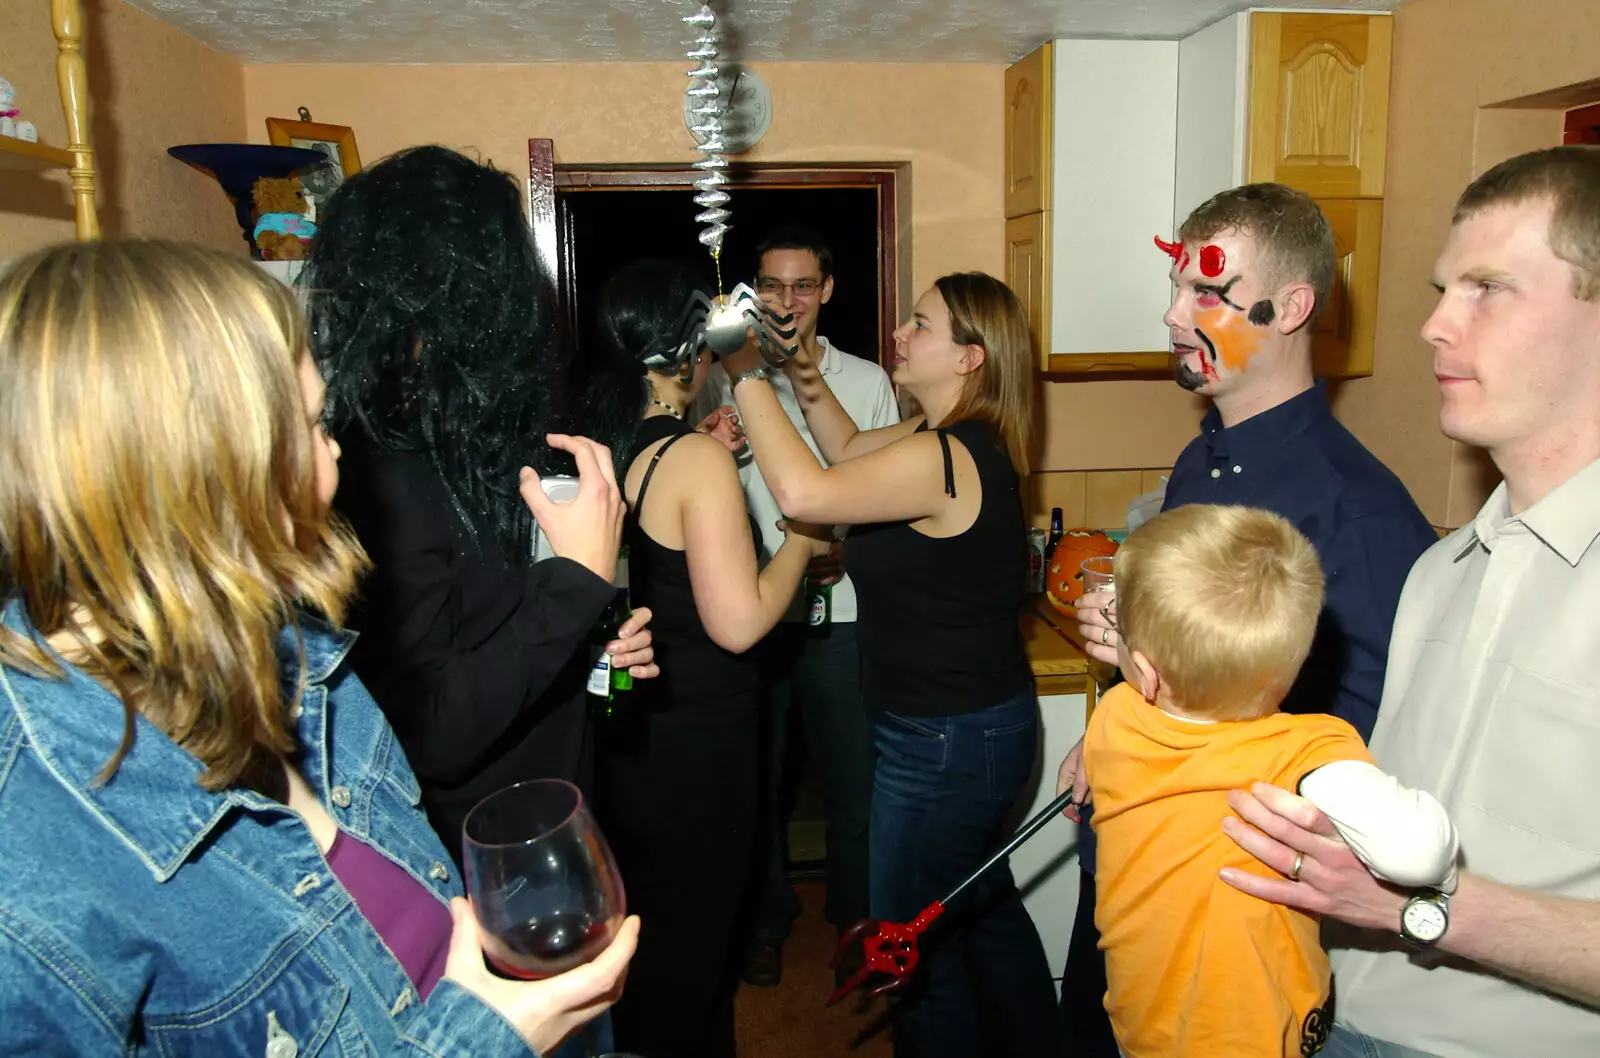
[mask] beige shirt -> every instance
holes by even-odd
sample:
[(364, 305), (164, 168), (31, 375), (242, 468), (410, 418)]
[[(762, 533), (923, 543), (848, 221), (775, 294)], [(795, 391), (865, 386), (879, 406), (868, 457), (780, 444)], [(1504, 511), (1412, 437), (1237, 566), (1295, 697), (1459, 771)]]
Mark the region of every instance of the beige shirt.
[[(1383, 698), (1371, 745), (1377, 764), (1407, 786), (1430, 791), (1446, 806), (1458, 829), (1463, 869), (1499, 883), (1569, 897), (1600, 900), (1600, 556), (1592, 545), (1600, 534), (1600, 465), (1597, 460), (1517, 517), (1510, 516), (1504, 483), (1493, 493), (1473, 522), (1431, 547), (1415, 564), (1402, 594), (1391, 644)], [(1334, 952), (1338, 1021), (1365, 1034), (1448, 1058), (1560, 1058), (1600, 1054), (1600, 1013), (1435, 953), (1420, 954), (1365, 933), (1359, 943), (1384, 949)]]

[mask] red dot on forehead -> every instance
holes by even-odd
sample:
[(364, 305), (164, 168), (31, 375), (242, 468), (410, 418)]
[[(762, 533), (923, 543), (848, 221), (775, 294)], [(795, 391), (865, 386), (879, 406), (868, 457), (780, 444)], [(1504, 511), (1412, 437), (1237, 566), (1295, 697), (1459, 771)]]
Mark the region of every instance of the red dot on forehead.
[(1224, 251), (1216, 245), (1206, 245), (1200, 252), (1200, 268), (1203, 274), (1209, 277), (1217, 277), (1224, 271), (1226, 260)]

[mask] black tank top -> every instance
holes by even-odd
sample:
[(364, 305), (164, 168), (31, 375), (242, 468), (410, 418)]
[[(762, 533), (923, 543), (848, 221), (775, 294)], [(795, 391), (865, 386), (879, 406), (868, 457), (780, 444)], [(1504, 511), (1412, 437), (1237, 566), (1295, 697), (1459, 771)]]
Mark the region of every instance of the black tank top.
[(629, 580), (631, 605), (651, 608), (654, 653), (661, 670), (660, 678), (636, 682), (636, 692), (655, 698), (664, 693), (668, 702), (693, 702), (754, 691), (759, 678), (752, 653), (735, 654), (720, 648), (706, 633), (695, 604), (685, 551), (666, 548), (649, 537), (638, 521), (653, 474), (664, 456), (680, 439), (693, 431), (687, 423), (666, 415), (643, 419), (637, 430), (635, 448), (641, 451), (662, 438), (670, 438), (653, 455), (625, 521), (624, 539), (629, 549)]
[(1031, 673), (1019, 630), (1026, 565), (1026, 529), (1016, 473), (995, 430), (986, 423), (968, 421), (937, 430), (943, 453), (946, 492), (956, 496), (950, 437), (965, 447), (974, 461), (982, 493), (979, 513), (968, 530), (951, 538), (932, 538), (914, 530), (908, 521), (852, 527), (845, 541), (846, 568), (856, 587), (863, 690), (869, 707), (906, 715), (943, 716), (979, 711), (999, 704), (1031, 686)]

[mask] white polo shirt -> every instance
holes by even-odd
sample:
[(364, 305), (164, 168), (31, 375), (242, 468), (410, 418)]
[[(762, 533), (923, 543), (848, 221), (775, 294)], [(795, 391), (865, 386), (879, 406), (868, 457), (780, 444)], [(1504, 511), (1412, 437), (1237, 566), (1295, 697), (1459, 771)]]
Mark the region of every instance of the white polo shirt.
[[(898, 406), (888, 377), (878, 364), (841, 352), (820, 335), (817, 339), (822, 355), (819, 369), (832, 391), (859, 429), (870, 430), (899, 422)], [(739, 456), (741, 481), (751, 514), (760, 528), (764, 558), (769, 559), (782, 545), (785, 536), (775, 525), (782, 516), (749, 449)], [(719, 406), (735, 403), (725, 369), (719, 364), (713, 366), (695, 405), (692, 421), (697, 421)], [(812, 437), (790, 380), (781, 372), (774, 372), (770, 380), (782, 407), (818, 459), (827, 465)], [(835, 622), (854, 622), (857, 618), (856, 594), (848, 575), (833, 586), (831, 597), (831, 619)], [(784, 619), (797, 621), (803, 616), (804, 600), (798, 597)]]
[[(1600, 558), (1600, 467), (1597, 460), (1516, 517), (1510, 517), (1505, 484), (1499, 486), (1473, 521), (1423, 553), (1408, 578), (1395, 621), (1381, 706), (1371, 744), (1378, 765), (1406, 785), (1430, 791), (1444, 804), (1458, 829), (1463, 868), (1497, 883), (1565, 897), (1600, 901)], [(1447, 1058), (1507, 1058), (1600, 1055), (1600, 1013), (1435, 952), (1415, 955), (1396, 943), (1381, 951), (1334, 951), (1338, 1021), (1371, 1036)], [(1363, 933), (1361, 944), (1386, 940)]]

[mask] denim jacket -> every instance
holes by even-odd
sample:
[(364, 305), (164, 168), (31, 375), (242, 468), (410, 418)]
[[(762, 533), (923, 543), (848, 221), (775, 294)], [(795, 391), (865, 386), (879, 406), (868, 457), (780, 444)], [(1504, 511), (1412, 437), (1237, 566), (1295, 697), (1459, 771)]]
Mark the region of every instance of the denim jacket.
[[(458, 984), (444, 979), (423, 1003), (400, 965), (333, 874), (302, 820), (283, 805), (246, 789), (207, 792), (198, 785), (199, 762), (140, 716), (132, 749), (108, 783), (94, 781), (119, 744), (124, 724), (121, 702), (79, 670), (67, 666), (65, 680), (42, 678), (0, 665), (0, 946), (0, 1054), (115, 1054), (323, 1058), (398, 1054), (495, 1056), (531, 1054), (510, 1023)], [(300, 705), (290, 710), (297, 723), (303, 775), (339, 826), (392, 860), (443, 901), (461, 893), (461, 881), (421, 810), (418, 783), (388, 724), (344, 660), (354, 639), (302, 616), (307, 686)], [(292, 629), (278, 641), (286, 688), (293, 688), (299, 663)], [(24, 609), (13, 599), (4, 610), (7, 628), (28, 630)]]

